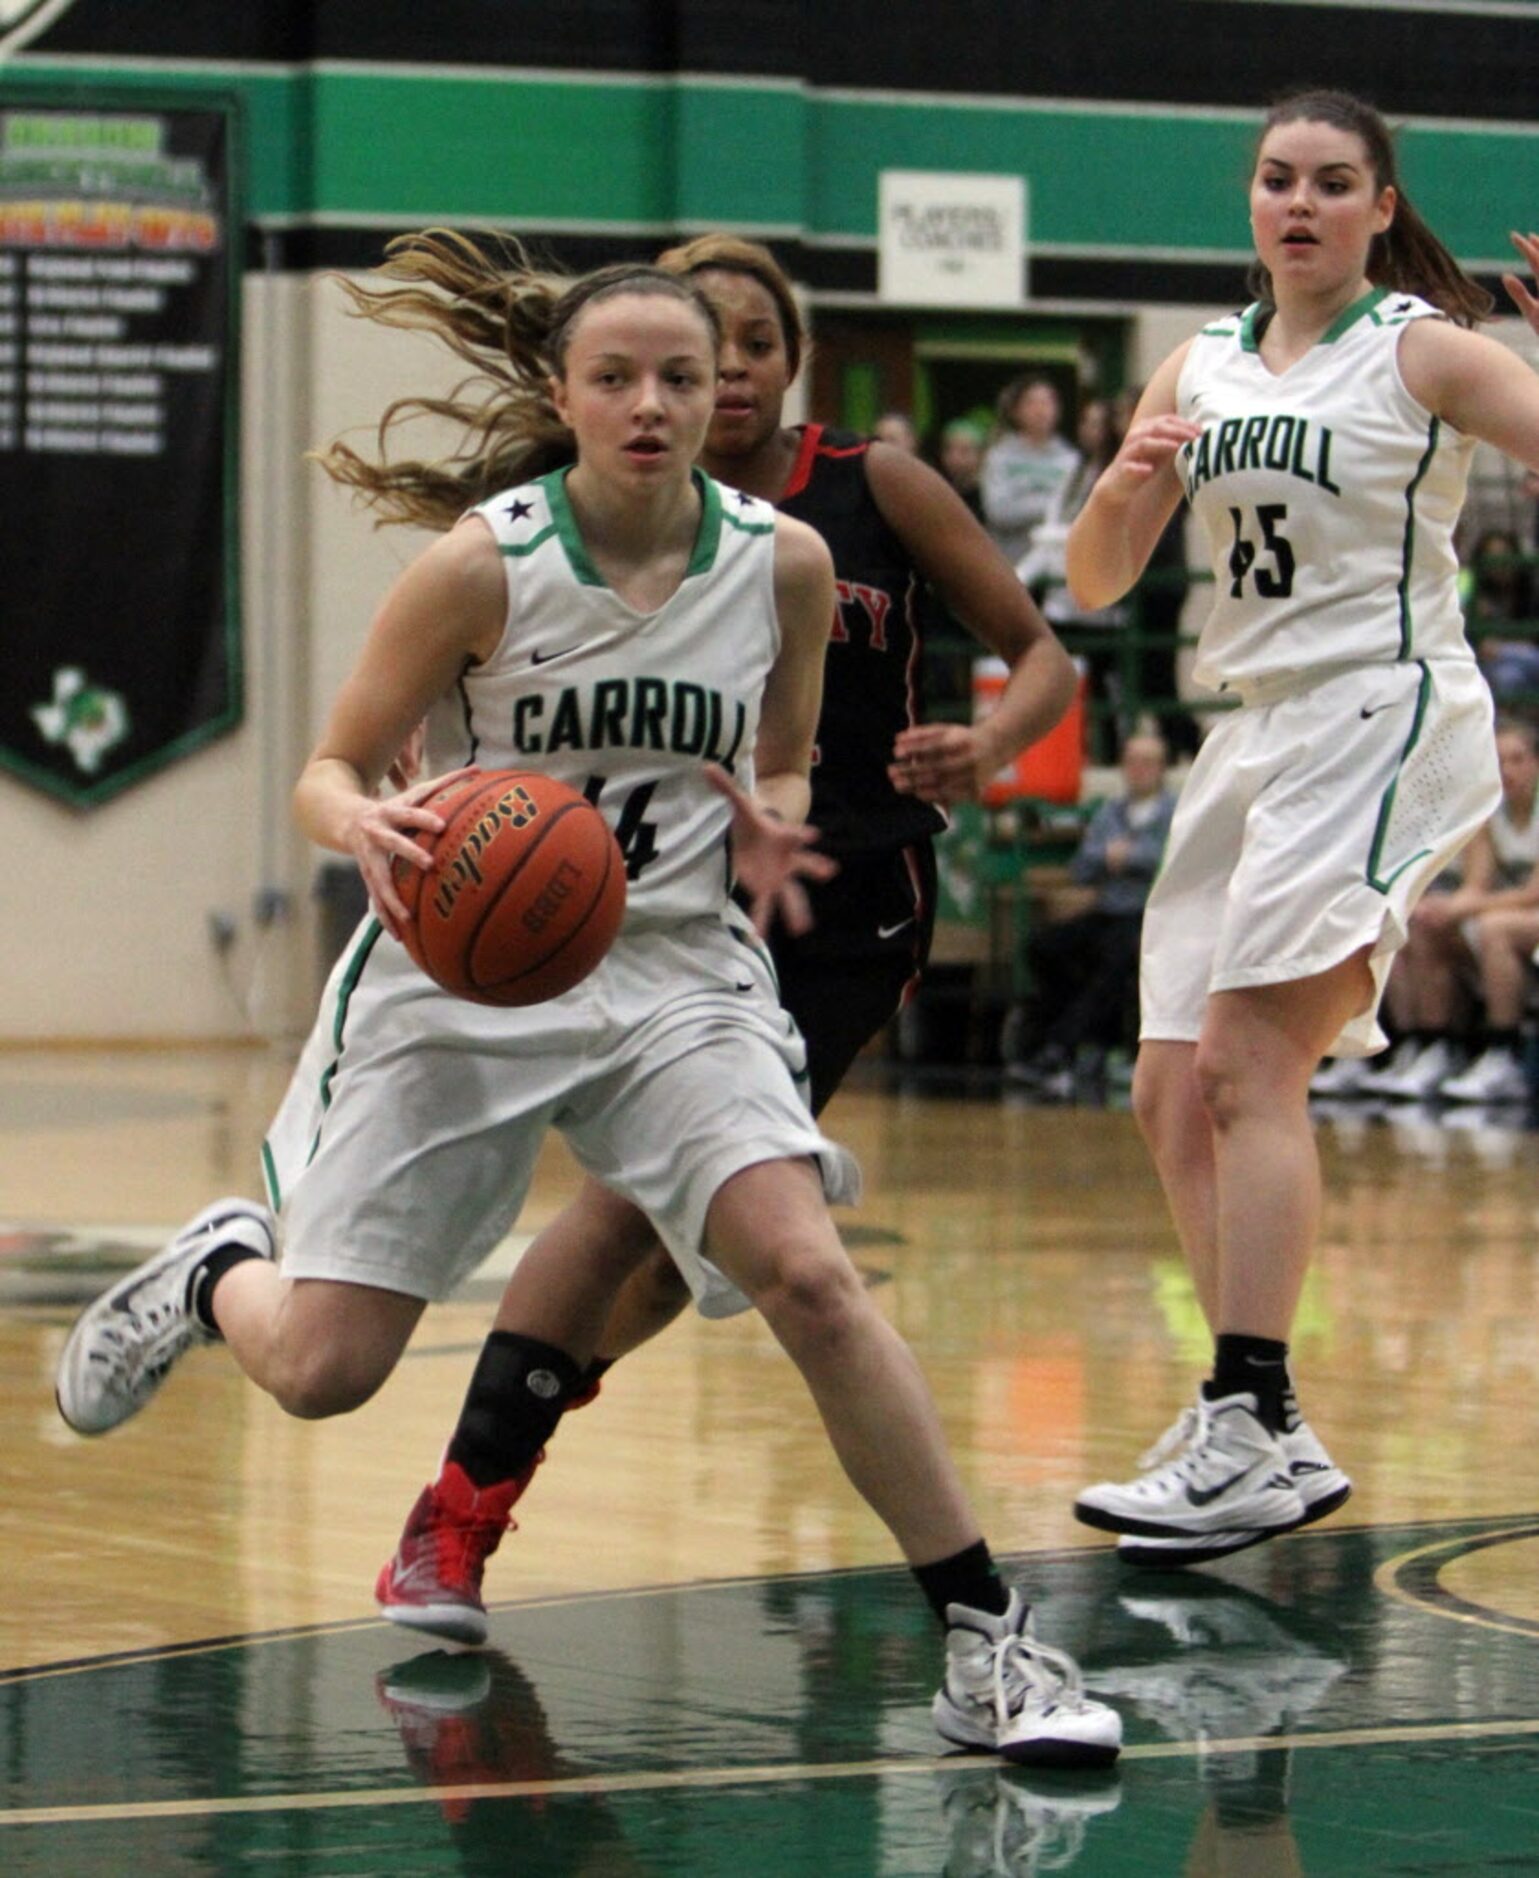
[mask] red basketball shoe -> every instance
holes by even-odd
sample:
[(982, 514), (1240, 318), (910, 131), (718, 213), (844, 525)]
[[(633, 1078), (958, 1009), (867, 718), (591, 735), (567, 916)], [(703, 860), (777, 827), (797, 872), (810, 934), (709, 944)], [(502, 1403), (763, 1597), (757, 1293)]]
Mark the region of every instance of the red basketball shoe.
[(381, 1570), (374, 1593), (384, 1616), (394, 1623), (466, 1644), (481, 1644), (488, 1633), (481, 1588), (485, 1564), (513, 1523), (510, 1511), (533, 1475), (533, 1466), (522, 1476), (478, 1488), (457, 1464), (446, 1460), (437, 1479), (423, 1490), (407, 1521), (395, 1555)]

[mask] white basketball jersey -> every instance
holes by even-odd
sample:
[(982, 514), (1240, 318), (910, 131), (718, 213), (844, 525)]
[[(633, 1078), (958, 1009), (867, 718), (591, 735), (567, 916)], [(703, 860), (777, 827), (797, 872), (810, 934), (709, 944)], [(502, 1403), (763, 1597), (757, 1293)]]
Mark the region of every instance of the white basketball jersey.
[(1178, 413), (1202, 426), (1202, 436), (1181, 448), (1176, 465), (1210, 542), (1216, 601), (1200, 636), (1194, 675), (1199, 684), (1241, 693), (1344, 664), (1473, 657), (1464, 635), (1452, 534), (1462, 504), (1473, 443), (1427, 411), (1407, 392), (1396, 361), (1400, 332), (1409, 321), (1439, 314), (1424, 300), (1375, 288), (1348, 307), (1306, 355), (1281, 374), (1268, 370), (1259, 353), (1257, 306), (1200, 331), (1191, 345), (1177, 388)]
[(498, 542), (507, 575), (508, 615), (502, 639), (489, 660), (467, 670), (456, 689), (432, 708), (426, 729), (428, 775), (472, 762), (486, 769), (530, 767), (559, 778), (594, 800), (614, 830), (627, 861), (627, 930), (667, 924), (723, 908), (730, 885), (727, 848), (730, 809), (704, 778), (703, 765), (717, 762), (750, 790), (761, 696), (781, 642), (774, 593), (774, 511), (768, 504), (723, 487), (696, 470), (703, 511), (694, 551), (679, 589), (656, 611), (640, 613), (609, 588), (585, 549), (565, 488), (565, 470), (496, 496), (477, 508)]

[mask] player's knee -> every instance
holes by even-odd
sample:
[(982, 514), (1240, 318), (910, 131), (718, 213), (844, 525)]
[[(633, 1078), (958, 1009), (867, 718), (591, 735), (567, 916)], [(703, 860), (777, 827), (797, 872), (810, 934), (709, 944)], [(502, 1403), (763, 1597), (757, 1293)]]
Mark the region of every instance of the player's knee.
[(636, 1281), (642, 1301), (653, 1316), (666, 1321), (677, 1315), (689, 1300), (688, 1286), (673, 1259), (663, 1247), (654, 1240), (649, 1253), (639, 1268)]
[(1230, 1048), (1221, 1040), (1205, 1039), (1199, 1044), (1194, 1060), (1194, 1073), (1199, 1100), (1208, 1122), (1213, 1129), (1221, 1131), (1247, 1113), (1263, 1093), (1257, 1088), (1243, 1052)]
[(794, 1356), (845, 1338), (865, 1303), (864, 1287), (852, 1264), (843, 1255), (821, 1247), (793, 1249), (778, 1261), (767, 1280), (758, 1287), (753, 1301), (778, 1338)]
[(351, 1412), (365, 1403), (379, 1390), (394, 1364), (365, 1351), (341, 1348), (325, 1343), (287, 1350), (267, 1380), (269, 1391), (286, 1413), (303, 1420), (319, 1420)]
[(1161, 1164), (1186, 1152), (1196, 1128), (1206, 1129), (1206, 1121), (1188, 1062), (1178, 1065), (1163, 1053), (1141, 1051), (1135, 1069), (1131, 1095), (1135, 1121), (1152, 1154)]

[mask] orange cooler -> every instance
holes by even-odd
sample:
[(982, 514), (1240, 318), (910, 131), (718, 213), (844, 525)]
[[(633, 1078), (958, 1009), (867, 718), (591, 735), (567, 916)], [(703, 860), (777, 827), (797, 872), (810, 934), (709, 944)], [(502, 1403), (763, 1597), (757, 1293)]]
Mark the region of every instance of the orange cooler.
[[(1062, 720), (1045, 736), (1019, 753), (1012, 763), (1000, 771), (983, 793), (984, 804), (997, 807), (1025, 796), (1059, 804), (1077, 804), (1081, 794), (1085, 756), (1088, 678), (1082, 661), (1076, 660), (1077, 682), (1071, 703)], [(995, 708), (1005, 688), (1010, 668), (997, 657), (974, 660), (972, 678), (973, 722), (981, 722)]]

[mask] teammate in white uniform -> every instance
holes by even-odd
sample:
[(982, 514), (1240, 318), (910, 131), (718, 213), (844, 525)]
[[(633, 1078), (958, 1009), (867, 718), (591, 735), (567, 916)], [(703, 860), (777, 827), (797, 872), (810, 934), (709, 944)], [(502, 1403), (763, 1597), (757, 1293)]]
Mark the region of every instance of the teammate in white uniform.
[[(1213, 1374), (1137, 1480), (1088, 1488), (1075, 1509), (1085, 1522), (1126, 1535), (1119, 1550), (1132, 1562), (1166, 1566), (1216, 1557), (1321, 1516), (1348, 1497), (1349, 1483), (1299, 1416), (1288, 1369), (1288, 1339), (1320, 1212), (1319, 1168), (1306, 1106), (1309, 1080), (1324, 1053), (1365, 1054), (1383, 1043), (1375, 1018), (1385, 977), (1420, 892), (1488, 817), (1499, 797), (1488, 694), (1463, 637), (1451, 537), (1475, 438), (1539, 466), (1539, 382), (1512, 352), (1467, 330), (1490, 306), (1405, 201), (1383, 120), (1349, 95), (1314, 91), (1285, 99), (1267, 116), (1250, 189), (1257, 303), (1188, 340), (1153, 375), (1123, 445), (1070, 533), (1068, 579), (1082, 605), (1107, 605), (1129, 589), (1184, 494), (1207, 525), (1217, 592), (1198, 650), (1197, 677), (1238, 701), (1206, 740), (1181, 799), (1143, 930), (1142, 1036), (1134, 1100), (1216, 1341)], [(1539, 331), (1539, 301), (1509, 276), (1514, 302)], [(1513, 237), (1530, 268), (1539, 260), (1539, 239)]]
[[(803, 1373), (849, 1477), (892, 1531), (946, 1632), (947, 1674), (933, 1713), (946, 1738), (1024, 1760), (1109, 1762), (1121, 1743), (1116, 1713), (1085, 1697), (1074, 1665), (1028, 1636), (1022, 1594), (1003, 1586), (946, 1447), (932, 1400), (910, 1353), (875, 1305), (836, 1235), (825, 1197), (855, 1197), (854, 1163), (821, 1136), (795, 1086), (802, 1042), (777, 1002), (766, 954), (728, 898), (733, 864), (764, 920), (797, 899), (797, 875), (821, 872), (802, 820), (835, 594), (830, 556), (815, 531), (692, 470), (716, 399), (718, 328), (709, 304), (689, 285), (657, 270), (618, 266), (557, 291), (534, 273), (471, 267), (467, 243), (424, 236), (400, 253), (400, 274), (465, 292), (449, 305), (420, 292), (426, 323), (446, 335), (494, 302), (529, 390), (497, 415), (498, 467), (511, 440), (565, 442), (575, 466), (498, 491), (424, 552), (392, 587), (295, 793), (299, 820), (311, 838), (359, 860), (374, 914), (343, 961), (269, 1142), (268, 1173), (284, 1230), (264, 1207), (221, 1201), (81, 1316), (61, 1357), (57, 1389), (64, 1418), (81, 1433), (103, 1433), (140, 1409), (191, 1340), (221, 1336), (248, 1375), (296, 1416), (343, 1413), (370, 1397), (393, 1369), (427, 1301), (442, 1296), (513, 1223), (546, 1127), (558, 1126), (587, 1171), (647, 1213), (706, 1310), (753, 1301)], [(374, 788), (425, 713), (433, 762), (527, 763), (583, 785), (611, 820), (626, 856), (631, 895), (621, 936), (584, 984), (536, 1008), (501, 1011), (457, 1001), (430, 982), (405, 955), (392, 863), (430, 864), (416, 836), (443, 824), (423, 803), (442, 776), (381, 801)], [(628, 1265), (609, 1248), (576, 1247), (528, 1306), (505, 1358), (556, 1417), (579, 1383)], [(443, 495), (443, 472), (396, 464), (374, 486), (388, 486), (429, 514)]]

